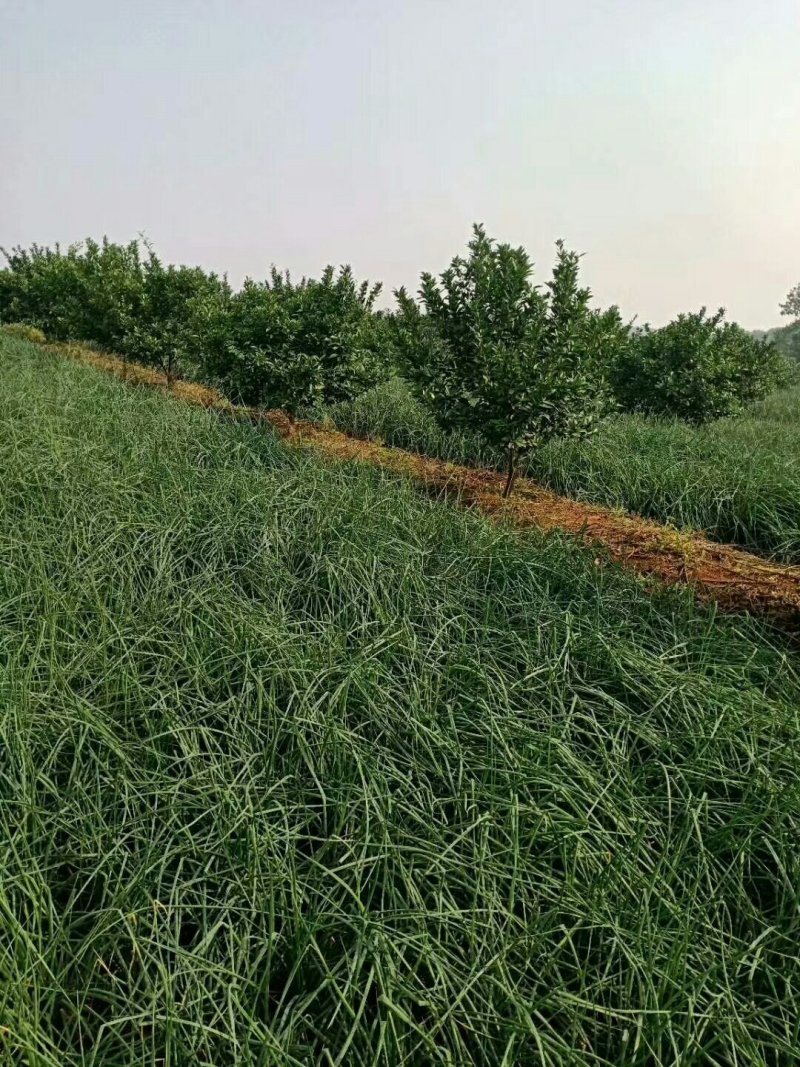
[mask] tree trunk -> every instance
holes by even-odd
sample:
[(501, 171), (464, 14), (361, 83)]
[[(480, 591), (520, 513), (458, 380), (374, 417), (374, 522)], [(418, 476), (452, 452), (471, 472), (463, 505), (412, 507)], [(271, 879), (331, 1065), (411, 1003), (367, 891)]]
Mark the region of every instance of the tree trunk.
[(514, 447), (510, 447), (508, 452), (507, 476), (502, 495), (507, 500), (513, 490), (517, 475), (517, 451)]

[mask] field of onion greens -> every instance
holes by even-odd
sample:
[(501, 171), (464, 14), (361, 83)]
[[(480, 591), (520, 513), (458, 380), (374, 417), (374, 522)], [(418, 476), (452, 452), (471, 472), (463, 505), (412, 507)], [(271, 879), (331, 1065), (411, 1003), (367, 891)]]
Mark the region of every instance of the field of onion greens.
[[(520, 534), (416, 493), (410, 483), (359, 464), (340, 466), (284, 446), (272, 434), (125, 384), (14, 338), (0, 341), (0, 1062), (48, 1067), (466, 1064), (775, 1066), (792, 1063), (799, 1045), (800, 675), (796, 651), (766, 626), (746, 617), (718, 618), (683, 590), (658, 591), (558, 535)], [(678, 432), (627, 421), (586, 447), (572, 490), (638, 507), (654, 477), (657, 448), (611, 471), (612, 443)], [(757, 509), (748, 532), (765, 549), (792, 559), (797, 549), (788, 489), (771, 526)], [(697, 488), (712, 476), (703, 464), (669, 517), (712, 528), (713, 507)], [(742, 423), (726, 431), (767, 450), (799, 433), (775, 414), (773, 438)], [(719, 536), (731, 537), (747, 508), (719, 503)], [(737, 502), (734, 474), (719, 456), (715, 483)], [(552, 485), (564, 476), (555, 449), (542, 459)], [(792, 480), (789, 452), (773, 483)]]
[[(713, 539), (741, 546), (767, 557), (789, 563), (800, 563), (800, 421), (796, 418), (800, 400), (800, 386), (780, 391), (756, 406), (746, 415), (695, 427), (679, 420), (660, 420), (630, 415), (609, 419), (587, 440), (554, 440), (526, 460), (525, 473), (553, 490), (575, 498), (616, 507), (680, 527), (705, 531)], [(338, 428), (360, 436), (375, 436), (391, 444), (459, 462), (503, 466), (503, 458), (488, 451), (474, 435), (443, 433), (401, 380), (395, 379), (353, 400), (317, 412)]]

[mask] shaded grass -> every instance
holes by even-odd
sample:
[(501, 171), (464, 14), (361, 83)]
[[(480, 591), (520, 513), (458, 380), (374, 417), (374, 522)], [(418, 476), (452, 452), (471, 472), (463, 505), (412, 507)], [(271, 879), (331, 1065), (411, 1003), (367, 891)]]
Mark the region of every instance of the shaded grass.
[(785, 1064), (798, 1046), (798, 753), (800, 686), (796, 664), (764, 627), (749, 619), (718, 620), (683, 592), (657, 592), (558, 537), (520, 536), (416, 495), (410, 485), (365, 467), (327, 465), (258, 431), (131, 387), (22, 343), (0, 340), (0, 914), (0, 1049), (10, 1063), (43, 1065), (200, 1064)]
[[(595, 436), (584, 442), (553, 441), (531, 458), (524, 469), (529, 476), (561, 494), (630, 511), (646, 517), (703, 531), (718, 541), (734, 543), (768, 557), (791, 563), (800, 563), (800, 420), (797, 416), (800, 387), (784, 390), (758, 405), (745, 417), (722, 420), (698, 429), (676, 421), (627, 416), (614, 418), (602, 425)], [(391, 444), (458, 462), (503, 467), (503, 458), (490, 452), (471, 434), (444, 434), (423, 407), (411, 396), (403, 382), (396, 379), (352, 401), (317, 412), (341, 430), (360, 436), (373, 436)]]

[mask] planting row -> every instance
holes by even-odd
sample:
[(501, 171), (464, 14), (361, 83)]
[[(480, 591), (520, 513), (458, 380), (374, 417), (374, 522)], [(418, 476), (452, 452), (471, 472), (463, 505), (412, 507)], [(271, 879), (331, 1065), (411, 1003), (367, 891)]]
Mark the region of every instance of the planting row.
[[(534, 283), (531, 261), (523, 248), (495, 242), (476, 225), (465, 256), (456, 256), (442, 275), (423, 274), (417, 299), (398, 289), (394, 311), (375, 310), (380, 285), (357, 281), (350, 267), (327, 267), (320, 278), (296, 281), (275, 268), (264, 282), (248, 279), (236, 292), (224, 277), (192, 267), (164, 265), (147, 242), (124, 245), (88, 240), (78, 247), (13, 249), (0, 276), (0, 321), (40, 328), (48, 339), (85, 341), (174, 375), (183, 375), (214, 383), (234, 401), (285, 409), (290, 416), (315, 406), (347, 401), (399, 374), (444, 430), (472, 432), (507, 464), (509, 492), (521, 457), (535, 453), (550, 440), (586, 437), (609, 414), (623, 410), (675, 416), (696, 424), (738, 412), (790, 379), (789, 365), (769, 339), (759, 339), (724, 318), (724, 312), (685, 314), (660, 330), (624, 322), (617, 308), (597, 309), (579, 278), (580, 256), (558, 242), (552, 278), (543, 287)], [(790, 294), (784, 309), (791, 315), (795, 294)]]

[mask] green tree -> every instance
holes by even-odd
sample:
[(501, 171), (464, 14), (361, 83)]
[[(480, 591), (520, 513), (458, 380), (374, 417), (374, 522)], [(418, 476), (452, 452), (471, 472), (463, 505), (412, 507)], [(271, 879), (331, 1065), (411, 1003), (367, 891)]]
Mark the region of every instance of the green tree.
[(115, 244), (105, 239), (99, 243), (90, 239), (62, 250), (58, 244), (51, 248), (34, 245), (28, 250), (17, 247), (8, 252), (3, 249), (8, 265), (0, 285), (0, 313), (4, 320), (24, 322), (38, 326), (52, 339), (91, 341), (108, 350), (119, 350), (124, 332), (124, 323), (141, 312), (142, 280), (138, 241), (124, 245)]
[(350, 398), (376, 382), (383, 374), (377, 343), (382, 335), (372, 327), (373, 307), (381, 286), (356, 282), (349, 265), (336, 272), (333, 267), (326, 268), (320, 279), (303, 279), (298, 283), (275, 269), (264, 283), (247, 279), (242, 288), (208, 317), (204, 366), (206, 373), (236, 399), (255, 406), (282, 407), (293, 421), (299, 410), (319, 402), (331, 403)]
[(197, 268), (164, 266), (145, 239), (143, 243), (147, 254), (143, 259), (139, 240), (122, 246), (104, 239), (100, 243), (90, 239), (62, 250), (57, 244), (53, 249), (34, 245), (29, 249), (16, 248), (5, 254), (9, 267), (0, 273), (0, 315), (3, 320), (30, 324), (42, 328), (51, 339), (83, 341), (163, 369), (171, 381), (176, 371), (201, 349), (202, 306), (210, 301), (219, 303), (229, 291), (226, 281)]
[(800, 363), (800, 282), (788, 294), (786, 300), (780, 307), (782, 315), (791, 316), (794, 321), (776, 333), (775, 337), (776, 343), (781, 351), (796, 364)]
[(800, 282), (788, 294), (784, 303), (780, 305), (781, 315), (790, 316), (795, 319), (800, 319)]
[(756, 338), (736, 324), (724, 322), (724, 308), (709, 316), (703, 307), (698, 313), (683, 314), (661, 329), (644, 327), (621, 353), (614, 369), (613, 384), (618, 401), (625, 410), (679, 418), (695, 424), (737, 413), (756, 400), (760, 399), (785, 380), (787, 369), (785, 361), (770, 342)]
[(475, 224), (467, 258), (456, 256), (438, 280), (430, 273), (422, 274), (419, 304), (402, 289), (398, 290), (397, 338), (402, 367), (413, 388), (444, 429), (466, 428), (478, 433), (488, 444), (506, 452), (507, 476), (503, 495), (512, 492), (520, 456), (554, 437), (583, 435), (591, 431), (604, 408), (605, 396), (599, 369), (604, 336), (618, 326), (618, 313), (602, 321), (589, 309), (590, 291), (579, 286), (579, 255), (558, 242), (556, 267), (544, 293), (531, 283), (532, 265), (524, 249), (493, 241), (481, 226)]
[(188, 363), (196, 360), (203, 347), (202, 326), (204, 310), (208, 304), (218, 306), (228, 293), (228, 285), (225, 279), (196, 267), (164, 265), (151, 248), (142, 265), (141, 276), (141, 297), (137, 308), (125, 316), (120, 348), (125, 355), (141, 363), (160, 368), (171, 385), (177, 372), (185, 370)]

